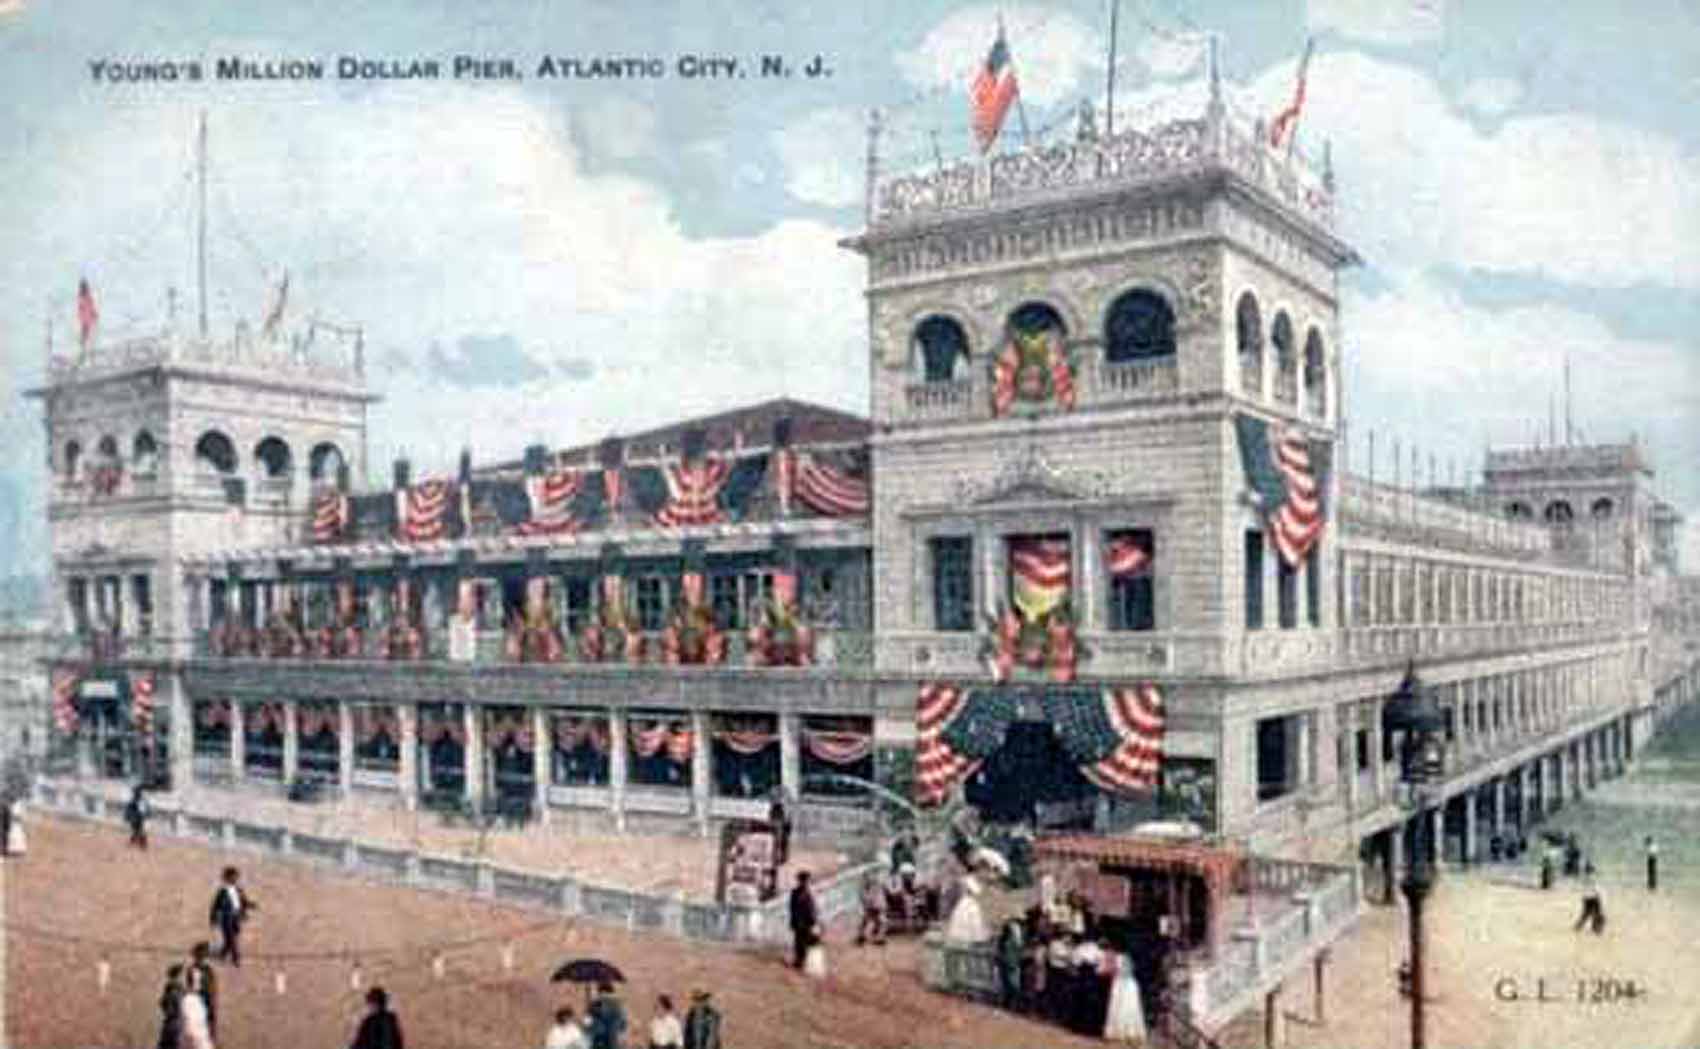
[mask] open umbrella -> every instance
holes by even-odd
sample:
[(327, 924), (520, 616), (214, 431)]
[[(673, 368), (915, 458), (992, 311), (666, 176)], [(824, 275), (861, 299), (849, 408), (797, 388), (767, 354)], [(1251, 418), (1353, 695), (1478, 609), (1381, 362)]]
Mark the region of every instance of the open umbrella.
[(593, 989), (600, 985), (625, 982), (624, 976), (613, 964), (599, 959), (585, 958), (567, 962), (558, 967), (551, 978), (552, 982), (567, 982), (584, 985), (587, 1001)]

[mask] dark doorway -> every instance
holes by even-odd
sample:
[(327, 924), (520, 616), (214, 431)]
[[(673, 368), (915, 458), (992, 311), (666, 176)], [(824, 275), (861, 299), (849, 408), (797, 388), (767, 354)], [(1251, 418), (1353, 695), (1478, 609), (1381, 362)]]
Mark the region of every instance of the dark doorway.
[(1074, 763), (1058, 743), (1050, 723), (1038, 721), (1017, 721), (1010, 723), (1003, 744), (969, 780), (964, 791), (968, 802), (977, 808), (983, 820), (995, 823), (1040, 822), (1052, 826), (1090, 826), (1097, 789), (1081, 775)]

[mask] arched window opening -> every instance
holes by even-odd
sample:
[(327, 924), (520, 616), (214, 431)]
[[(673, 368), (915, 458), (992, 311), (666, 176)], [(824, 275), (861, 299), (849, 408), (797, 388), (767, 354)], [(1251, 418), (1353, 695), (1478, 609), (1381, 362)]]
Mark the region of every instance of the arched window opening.
[(1067, 328), (1061, 316), (1054, 307), (1042, 302), (1028, 302), (1016, 308), (1008, 317), (1007, 326), (1012, 333), (1031, 335), (1053, 330), (1066, 335)]
[(1506, 506), (1506, 514), (1509, 519), (1516, 520), (1529, 520), (1533, 518), (1532, 508), (1528, 503), (1520, 501), (1513, 501)]
[(109, 461), (118, 459), (118, 446), (115, 438), (110, 435), (105, 435), (99, 441), (97, 447), (98, 454), (103, 461)]
[(1275, 396), (1278, 401), (1291, 405), (1297, 402), (1297, 373), (1292, 326), (1286, 312), (1277, 313), (1271, 332), (1271, 341), (1274, 349), (1276, 373), (1275, 378)]
[(1614, 502), (1609, 498), (1603, 497), (1594, 501), (1590, 508), (1591, 516), (1596, 520), (1601, 521), (1608, 520), (1612, 517), (1615, 510)]
[(1143, 289), (1136, 289), (1123, 294), (1112, 304), (1106, 321), (1105, 342), (1105, 359), (1109, 364), (1169, 356), (1175, 354), (1174, 313), (1168, 303), (1159, 295)]
[(144, 430), (136, 435), (132, 443), (132, 465), (134, 474), (139, 477), (153, 477), (158, 471), (158, 450), (157, 443), (150, 433)]
[(968, 349), (967, 338), (960, 324), (946, 316), (931, 316), (922, 321), (914, 330), (912, 350), (919, 363), (924, 382), (944, 382), (965, 376), (968, 364)]
[(1574, 511), (1570, 504), (1563, 500), (1557, 500), (1547, 505), (1544, 511), (1543, 517), (1546, 523), (1554, 525), (1567, 526), (1574, 521)]
[(79, 442), (74, 439), (66, 443), (64, 451), (64, 475), (67, 482), (76, 482), (79, 478), (79, 472), (81, 465), (82, 450)]
[(1240, 297), (1236, 311), (1237, 344), (1240, 367), (1240, 383), (1242, 392), (1252, 396), (1261, 396), (1263, 380), (1263, 337), (1259, 307), (1253, 293), (1247, 292)]
[(258, 443), (254, 450), (255, 459), (261, 465), (264, 476), (269, 479), (280, 480), (288, 478), (292, 464), (292, 456), (288, 445), (282, 440), (276, 437), (267, 437)]
[(1326, 410), (1326, 373), (1324, 349), (1320, 334), (1314, 327), (1307, 335), (1304, 358), (1304, 383), (1307, 411), (1311, 416), (1322, 417)]
[(310, 479), (316, 482), (322, 481), (328, 483), (335, 482), (346, 460), (337, 446), (326, 441), (315, 446), (310, 453), (309, 462), (309, 471)]
[(237, 459), (234, 447), (229, 438), (217, 431), (208, 431), (199, 438), (195, 447), (196, 460), (201, 469), (222, 474), (233, 474), (237, 468)]

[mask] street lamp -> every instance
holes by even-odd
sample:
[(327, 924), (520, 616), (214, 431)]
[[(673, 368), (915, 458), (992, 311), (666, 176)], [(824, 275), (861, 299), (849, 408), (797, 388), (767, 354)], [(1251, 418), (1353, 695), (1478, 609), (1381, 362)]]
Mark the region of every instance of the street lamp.
[(1401, 758), (1401, 782), (1408, 791), (1407, 805), (1415, 811), (1416, 822), (1412, 836), (1408, 869), (1401, 886), (1409, 905), (1411, 1029), (1411, 1049), (1425, 1049), (1424, 1009), (1423, 904), (1433, 885), (1433, 864), (1431, 859), (1427, 812), (1433, 785), (1442, 778), (1444, 770), (1444, 716), (1436, 697), (1419, 683), (1413, 660), (1386, 708), (1386, 727), (1402, 733)]

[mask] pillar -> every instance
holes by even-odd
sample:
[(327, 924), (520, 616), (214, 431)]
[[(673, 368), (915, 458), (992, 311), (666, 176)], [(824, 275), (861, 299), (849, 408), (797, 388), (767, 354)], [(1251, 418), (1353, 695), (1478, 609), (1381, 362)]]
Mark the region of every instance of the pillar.
[(1397, 823), (1384, 832), (1387, 836), (1388, 842), (1386, 858), (1384, 903), (1391, 905), (1396, 901), (1398, 880), (1405, 863), (1404, 850), (1404, 823)]
[(1314, 1021), (1319, 1026), (1324, 1026), (1326, 1022), (1325, 995), (1325, 970), (1329, 955), (1328, 949), (1324, 948), (1318, 952), (1313, 961), (1313, 983)]
[(406, 809), (413, 812), (418, 806), (420, 775), (418, 764), (419, 753), (418, 708), (415, 703), (400, 703), (396, 708), (399, 730), (398, 748), (400, 752), (398, 770), (400, 795)]
[(626, 711), (620, 708), (610, 710), (610, 764), (609, 769), (610, 803), (616, 827), (620, 831), (625, 831), (625, 798), (628, 782), (628, 745), (627, 731), (628, 727)]
[(534, 789), (533, 810), (536, 818), (543, 823), (549, 823), (549, 788), (552, 777), (551, 753), (553, 748), (551, 727), (547, 708), (537, 706), (531, 708), (529, 713), (533, 746), (533, 765)]
[(1442, 799), (1426, 814), (1430, 824), (1428, 829), (1434, 869), (1438, 871), (1446, 865), (1445, 852), (1445, 816), (1446, 801)]
[(1343, 777), (1347, 814), (1354, 817), (1358, 811), (1358, 796), (1359, 780), (1356, 747), (1359, 718), (1358, 710), (1355, 704), (1347, 704), (1337, 710), (1338, 732), (1344, 744), (1343, 749), (1345, 760), (1340, 772)]
[(484, 772), (486, 761), (484, 741), (483, 709), (479, 704), (467, 703), (462, 705), (463, 727), (465, 738), (465, 745), (463, 749), (463, 766), (467, 800), (472, 804), (474, 811), (480, 811), (485, 794)]
[(232, 699), (230, 706), (230, 723), (231, 741), (230, 752), (231, 772), (234, 781), (240, 783), (244, 777), (245, 765), (245, 708), (240, 699)]
[(1475, 861), (1479, 851), (1476, 821), (1476, 811), (1479, 800), (1476, 790), (1471, 789), (1462, 795), (1464, 816), (1462, 827), (1460, 862), (1466, 866)]
[[(1075, 544), (1081, 556), (1082, 579), (1095, 581), (1102, 578), (1102, 546), (1095, 527), (1089, 526), (1076, 532)], [(1106, 587), (1094, 585), (1087, 590), (1086, 599), (1083, 603), (1084, 629), (1088, 631), (1101, 630), (1106, 619)]]
[(692, 755), (692, 809), (699, 834), (706, 836), (708, 832), (712, 791), (712, 738), (709, 714), (701, 710), (692, 710), (690, 717), (693, 750)]
[[(171, 789), (181, 799), (193, 785), (194, 767), (193, 759), (194, 735), (193, 702), (179, 672), (160, 674), (159, 686), (164, 692), (162, 705), (169, 709), (170, 724), (169, 733), (169, 750)], [(0, 1030), (0, 1044), (4, 1043), (3, 1030)]]
[[(1506, 784), (1504, 777), (1493, 780), (1492, 807), (1492, 823), (1493, 833), (1503, 837), (1506, 832), (1505, 807)], [(1521, 767), (1517, 772), (1521, 783), (1522, 771)]]
[(293, 698), (287, 698), (282, 701), (284, 721), (282, 767), (282, 778), (285, 783), (291, 782), (297, 778), (299, 761), (299, 736), (298, 701)]
[(1372, 701), (1367, 709), (1368, 721), (1369, 769), (1371, 794), (1378, 806), (1384, 797), (1383, 789), (1386, 773), (1382, 758), (1383, 736), (1380, 701)]
[(802, 787), (800, 765), (800, 716), (790, 710), (779, 713), (779, 729), (781, 753), (781, 785), (788, 803), (800, 797)]
[(348, 701), (338, 701), (338, 781), (345, 798), (351, 792), (353, 784), (354, 752), (355, 748), (353, 708)]
[(1281, 987), (1279, 985), (1265, 994), (1264, 1022), (1264, 1049), (1279, 1049), (1282, 1043), (1280, 1004)]

